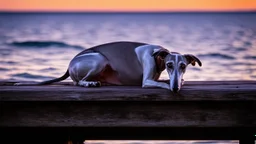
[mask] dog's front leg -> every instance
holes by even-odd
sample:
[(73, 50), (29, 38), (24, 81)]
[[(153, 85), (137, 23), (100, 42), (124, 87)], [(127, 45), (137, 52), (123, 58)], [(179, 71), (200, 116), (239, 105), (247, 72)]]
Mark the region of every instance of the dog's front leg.
[(158, 82), (150, 79), (147, 79), (143, 81), (142, 87), (144, 88), (155, 87), (159, 87), (167, 89), (170, 89), (170, 86), (166, 83), (162, 82)]
[(155, 62), (153, 58), (147, 58), (147, 59), (143, 61), (143, 78), (142, 87), (145, 88), (154, 87), (158, 87), (166, 89), (170, 89), (170, 88), (169, 84), (168, 84), (164, 82), (159, 82), (154, 80), (154, 78), (156, 74), (156, 67)]

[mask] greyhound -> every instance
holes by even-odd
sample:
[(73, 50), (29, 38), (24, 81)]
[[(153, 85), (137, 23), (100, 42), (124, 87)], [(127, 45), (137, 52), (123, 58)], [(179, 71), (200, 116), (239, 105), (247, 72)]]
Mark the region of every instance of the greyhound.
[[(180, 90), (184, 82), (183, 75), (186, 71), (186, 67), (190, 64), (194, 66), (197, 62), (199, 66), (203, 66), (202, 65), (201, 61), (195, 56), (191, 54), (186, 54), (182, 55), (176, 52), (171, 52), (159, 45), (150, 44), (138, 42), (122, 41), (117, 42), (112, 42), (92, 47), (83, 51), (79, 53), (70, 61), (69, 66), (65, 74), (58, 78), (33, 84), (17, 83), (14, 85), (45, 85), (64, 80), (70, 76), (73, 81), (74, 85), (86, 87), (96, 87), (101, 86), (101, 83), (106, 83), (114, 85), (139, 85), (143, 88), (158, 87), (170, 90), (176, 93)], [(156, 81), (159, 79), (161, 72), (166, 69), (170, 79), (170, 84), (164, 82)]]

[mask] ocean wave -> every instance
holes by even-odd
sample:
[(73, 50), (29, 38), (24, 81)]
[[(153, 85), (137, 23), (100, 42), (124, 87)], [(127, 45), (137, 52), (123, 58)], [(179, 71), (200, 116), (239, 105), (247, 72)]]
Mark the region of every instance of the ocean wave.
[(84, 49), (84, 47), (77, 45), (71, 45), (63, 42), (53, 41), (25, 41), (21, 42), (15, 41), (8, 44), (13, 46), (20, 47), (35, 47), (40, 48), (55, 47), (59, 47), (63, 48), (64, 47), (68, 47), (77, 49), (82, 50)]
[(0, 61), (0, 64), (10, 64), (11, 65), (18, 64), (18, 62), (12, 61)]
[(0, 71), (9, 71), (9, 69), (5, 68), (1, 68), (0, 66)]
[(200, 57), (208, 57), (219, 58), (231, 60), (235, 59), (236, 58), (232, 56), (219, 53), (210, 53), (208, 54), (201, 54), (197, 56)]
[(222, 49), (224, 51), (240, 52), (246, 51), (249, 49), (245, 47), (227, 47)]
[(248, 49), (244, 47), (236, 47), (235, 50), (239, 52), (240, 51), (246, 51)]
[(252, 46), (252, 43), (249, 41), (245, 41), (244, 44), (244, 46), (248, 46), (246, 47), (251, 46)]
[(256, 60), (256, 56), (245, 56), (244, 59), (252, 59)]
[(42, 72), (46, 72), (58, 70), (56, 68), (48, 67), (50, 68), (46, 68), (39, 70)]
[(238, 62), (226, 63), (222, 63), (221, 65), (226, 67), (233, 66), (239, 66), (237, 65), (242, 66), (254, 66), (254, 64), (249, 62), (245, 62), (247, 61), (243, 62)]
[(3, 56), (7, 56), (11, 55), (12, 50), (5, 48), (0, 48), (0, 55)]
[(14, 74), (11, 76), (16, 77), (28, 78), (33, 79), (54, 79), (54, 77), (45, 76), (37, 75), (26, 73), (17, 73), (19, 74)]
[(192, 67), (191, 68), (191, 69), (197, 71), (201, 71), (201, 69), (200, 68)]

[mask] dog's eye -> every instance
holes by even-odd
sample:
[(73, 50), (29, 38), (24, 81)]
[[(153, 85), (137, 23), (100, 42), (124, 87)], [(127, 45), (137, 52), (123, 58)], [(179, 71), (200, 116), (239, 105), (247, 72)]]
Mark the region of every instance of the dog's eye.
[(168, 63), (166, 64), (168, 68), (173, 68), (173, 64), (172, 63)]
[(185, 69), (186, 67), (186, 65), (185, 64), (181, 64), (180, 67), (181, 69)]

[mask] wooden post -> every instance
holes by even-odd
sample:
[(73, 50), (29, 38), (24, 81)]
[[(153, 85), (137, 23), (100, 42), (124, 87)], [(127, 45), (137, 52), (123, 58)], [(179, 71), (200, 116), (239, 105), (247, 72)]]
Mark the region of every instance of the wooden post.
[(255, 138), (256, 137), (250, 136), (246, 137), (245, 137), (239, 140), (239, 144), (255, 144), (256, 143)]

